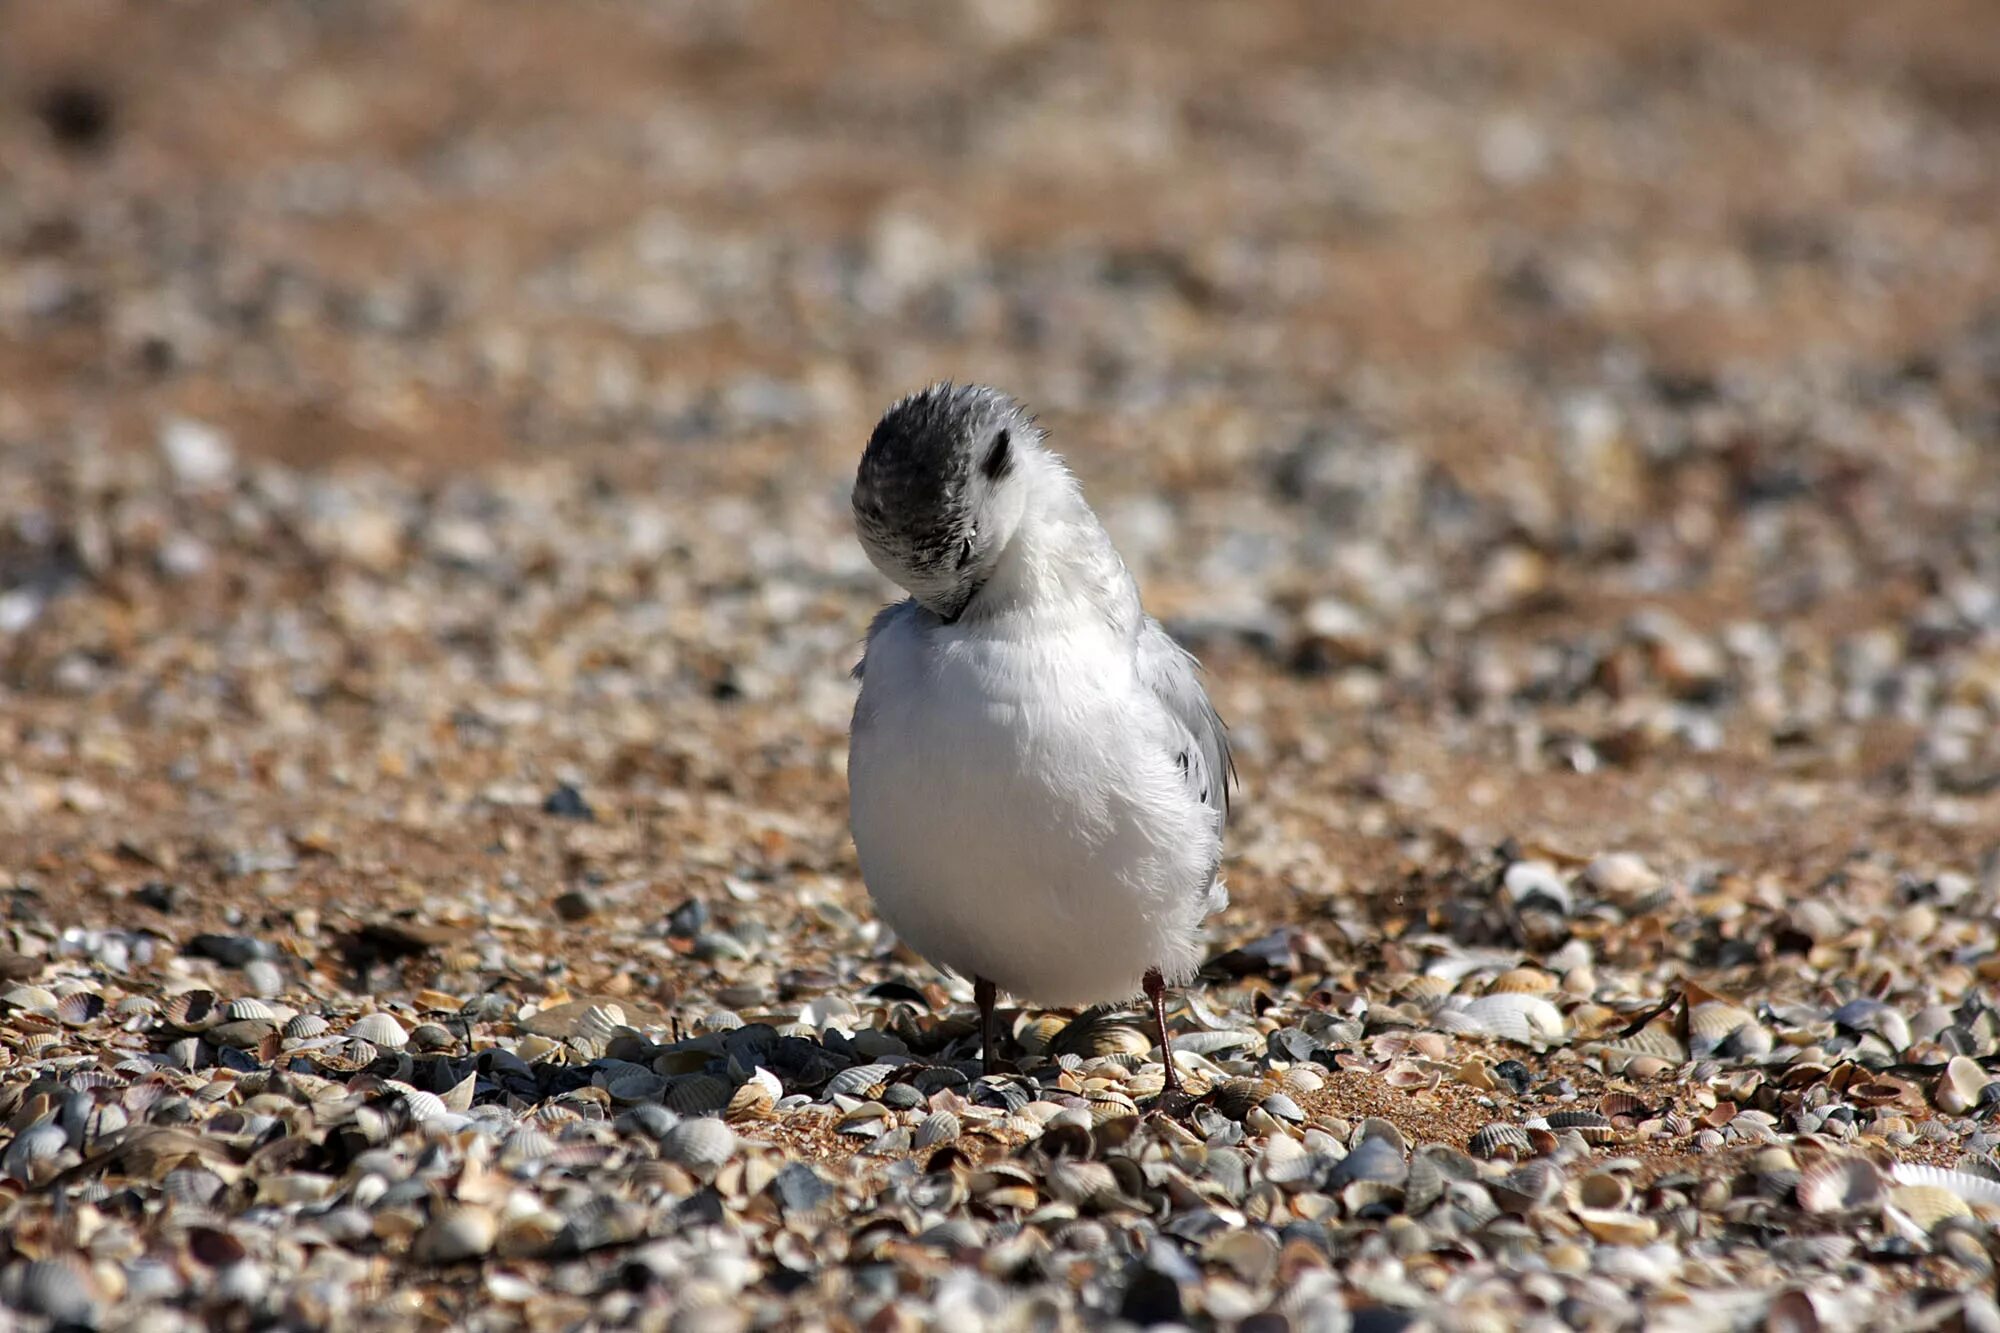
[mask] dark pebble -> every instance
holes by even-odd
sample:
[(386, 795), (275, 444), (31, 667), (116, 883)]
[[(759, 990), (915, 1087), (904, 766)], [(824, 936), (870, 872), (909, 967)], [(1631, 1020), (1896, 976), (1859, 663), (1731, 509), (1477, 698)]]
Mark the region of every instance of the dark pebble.
[(1351, 1333), (1403, 1333), (1414, 1326), (1416, 1318), (1407, 1312), (1384, 1307), (1373, 1307), (1351, 1311)]
[(105, 91), (88, 83), (67, 80), (51, 84), (42, 91), (35, 101), (35, 115), (53, 141), (65, 151), (81, 154), (99, 152), (109, 144), (115, 124), (114, 103)]
[(916, 1004), (928, 1008), (928, 1001), (921, 991), (906, 982), (898, 981), (884, 981), (866, 989), (863, 993), (866, 997), (896, 1002), (902, 1002)]
[(1130, 1279), (1120, 1305), (1120, 1316), (1143, 1327), (1184, 1322), (1185, 1313), (1181, 1293), (1181, 1284), (1200, 1281), (1200, 1272), (1178, 1248), (1169, 1243), (1155, 1242), (1142, 1260), (1132, 1266)]
[(692, 898), (684, 901), (669, 912), (667, 920), (669, 936), (681, 938), (693, 938), (707, 927), (710, 916), (707, 907), (701, 900)]
[(578, 789), (567, 783), (560, 783), (545, 799), (542, 806), (543, 812), (553, 816), (588, 821), (595, 820), (595, 814)]
[(585, 921), (598, 912), (598, 902), (596, 896), (584, 890), (572, 890), (557, 897), (553, 904), (556, 913), (564, 921), (573, 923)]
[(178, 910), (183, 898), (183, 891), (179, 885), (158, 881), (149, 881), (134, 891), (132, 897), (137, 904), (162, 913), (171, 914)]
[(251, 962), (271, 956), (272, 950), (264, 942), (244, 936), (213, 934), (200, 934), (191, 938), (182, 952), (190, 956), (206, 958), (231, 968), (240, 968)]

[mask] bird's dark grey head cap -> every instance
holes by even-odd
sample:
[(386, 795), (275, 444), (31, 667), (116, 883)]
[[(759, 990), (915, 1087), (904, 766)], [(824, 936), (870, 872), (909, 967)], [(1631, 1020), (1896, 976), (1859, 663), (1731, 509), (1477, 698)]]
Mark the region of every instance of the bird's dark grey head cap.
[(893, 404), (878, 422), (864, 451), (851, 499), (864, 540), (896, 551), (908, 565), (920, 569), (955, 559), (977, 500), (977, 487), (1003, 479), (1013, 467), (1016, 447), (1026, 449), (1035, 430), (1032, 419), (1007, 393), (985, 386), (936, 383)]

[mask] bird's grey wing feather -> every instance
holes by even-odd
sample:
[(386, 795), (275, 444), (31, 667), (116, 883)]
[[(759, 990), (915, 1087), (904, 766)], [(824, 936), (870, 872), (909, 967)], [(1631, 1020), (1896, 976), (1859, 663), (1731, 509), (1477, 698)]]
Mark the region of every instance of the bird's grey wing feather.
[(868, 650), (872, 648), (877, 636), (900, 617), (915, 615), (920, 605), (913, 599), (906, 600), (886, 606), (873, 617), (867, 632), (862, 658), (853, 666), (851, 673), (852, 678), (858, 680), (863, 678), (866, 665)]
[(1183, 729), (1188, 745), (1184, 767), (1189, 783), (1216, 813), (1218, 826), (1226, 824), (1236, 773), (1225, 727), (1201, 684), (1199, 662), (1176, 642), (1152, 616), (1146, 616), (1140, 630), (1137, 655), (1139, 677)]

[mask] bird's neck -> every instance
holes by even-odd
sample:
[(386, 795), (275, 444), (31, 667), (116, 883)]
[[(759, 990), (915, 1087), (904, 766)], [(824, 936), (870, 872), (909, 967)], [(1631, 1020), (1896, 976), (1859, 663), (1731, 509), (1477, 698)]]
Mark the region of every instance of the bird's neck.
[(1022, 520), (967, 614), (995, 627), (1073, 625), (1084, 622), (1102, 624), (1116, 634), (1135, 634), (1141, 614), (1136, 585), (1069, 471), (1053, 455), (1039, 454), (1023, 460), (1032, 469), (1025, 478), (1031, 486)]

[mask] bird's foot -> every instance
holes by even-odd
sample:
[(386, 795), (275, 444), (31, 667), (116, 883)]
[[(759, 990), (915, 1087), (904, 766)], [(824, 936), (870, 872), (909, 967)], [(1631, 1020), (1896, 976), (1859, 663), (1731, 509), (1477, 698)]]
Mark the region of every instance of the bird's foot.
[(1183, 1087), (1176, 1085), (1164, 1089), (1160, 1094), (1142, 1106), (1142, 1112), (1149, 1116), (1164, 1116), (1176, 1119), (1186, 1119), (1195, 1107), (1204, 1100), (1187, 1092)]

